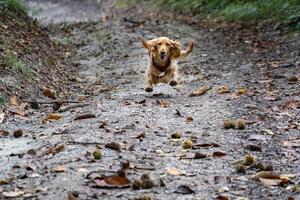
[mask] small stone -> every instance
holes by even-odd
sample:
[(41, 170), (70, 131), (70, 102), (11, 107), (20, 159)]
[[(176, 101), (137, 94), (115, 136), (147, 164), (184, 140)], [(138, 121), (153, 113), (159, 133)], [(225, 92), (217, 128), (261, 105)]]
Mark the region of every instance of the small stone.
[(15, 131), (14, 130), (13, 136), (17, 138), (19, 138), (23, 136), (23, 130), (19, 129)]
[(196, 152), (194, 156), (194, 159), (202, 159), (207, 157), (208, 156), (199, 152)]
[(174, 139), (180, 139), (181, 138), (181, 134), (177, 131), (175, 133), (171, 134), (171, 138)]
[(132, 187), (134, 190), (138, 190), (141, 189), (142, 185), (142, 181), (140, 180), (134, 180), (132, 183)]
[(240, 164), (236, 166), (236, 172), (239, 173), (245, 174), (246, 173), (246, 169), (244, 165)]

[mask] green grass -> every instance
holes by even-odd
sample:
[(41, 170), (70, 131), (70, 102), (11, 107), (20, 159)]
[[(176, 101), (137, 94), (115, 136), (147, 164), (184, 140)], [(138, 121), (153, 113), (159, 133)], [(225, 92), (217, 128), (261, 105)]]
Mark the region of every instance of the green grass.
[(30, 73), (30, 69), (27, 66), (22, 60), (18, 58), (16, 53), (8, 50), (8, 51), (5, 52), (3, 56), (3, 61), (4, 65), (5, 65), (11, 69), (12, 69), (12, 71), (16, 73), (20, 73), (24, 75), (28, 75)]
[[(168, 9), (172, 11), (179, 11), (185, 13), (191, 13), (195, 15), (210, 16), (223, 20), (230, 21), (248, 21), (252, 22), (266, 19), (276, 21), (293, 21), (297, 24), (294, 25), (300, 26), (300, 0), (148, 0), (148, 3), (158, 8)], [(135, 3), (140, 2), (137, 0), (126, 0), (130, 2), (135, 1)]]
[(11, 11), (16, 12), (22, 15), (27, 15), (29, 9), (27, 5), (21, 0), (0, 0), (0, 8), (5, 8), (11, 10)]
[(0, 96), (0, 107), (3, 107), (5, 104), (5, 100), (3, 96)]

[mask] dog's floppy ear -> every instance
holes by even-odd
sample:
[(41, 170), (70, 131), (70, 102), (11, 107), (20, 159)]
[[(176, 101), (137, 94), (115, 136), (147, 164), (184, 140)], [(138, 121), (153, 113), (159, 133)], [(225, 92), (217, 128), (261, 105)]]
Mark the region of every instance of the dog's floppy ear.
[(148, 49), (151, 49), (152, 45), (153, 44), (149, 41), (144, 40), (143, 38), (139, 38), (139, 40), (144, 47)]
[(180, 42), (176, 41), (172, 41), (172, 46), (171, 44), (172, 48), (171, 55), (173, 58), (177, 58), (180, 57), (180, 52), (181, 46)]

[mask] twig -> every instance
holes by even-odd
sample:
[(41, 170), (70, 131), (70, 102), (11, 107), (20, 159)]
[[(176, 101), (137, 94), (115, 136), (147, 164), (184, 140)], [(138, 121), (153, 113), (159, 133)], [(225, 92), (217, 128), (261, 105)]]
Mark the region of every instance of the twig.
[(22, 100), (23, 102), (30, 103), (46, 104), (56, 104), (71, 103), (83, 103), (80, 101), (64, 100), (48, 101), (42, 101), (26, 100)]
[(80, 104), (75, 104), (67, 106), (62, 107), (57, 111), (60, 112), (64, 112), (71, 109), (81, 107), (87, 106), (90, 104), (84, 103)]
[(67, 141), (66, 144), (82, 145), (106, 145), (104, 143), (96, 142), (87, 142), (73, 141)]
[(132, 169), (141, 170), (150, 170), (151, 171), (156, 170), (156, 168), (150, 167), (134, 166)]

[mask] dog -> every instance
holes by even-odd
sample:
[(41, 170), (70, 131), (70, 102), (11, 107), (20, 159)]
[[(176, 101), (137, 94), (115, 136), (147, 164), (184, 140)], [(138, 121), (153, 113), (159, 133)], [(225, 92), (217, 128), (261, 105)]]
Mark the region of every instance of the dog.
[(143, 38), (139, 38), (140, 41), (145, 48), (148, 49), (149, 65), (146, 74), (147, 78), (145, 90), (147, 92), (153, 92), (153, 85), (160, 83), (169, 84), (172, 86), (176, 86), (178, 82), (177, 64), (177, 60), (185, 57), (192, 52), (194, 46), (194, 42), (191, 42), (186, 50), (181, 50), (181, 46), (180, 42), (172, 40), (166, 37), (161, 37), (146, 41)]

